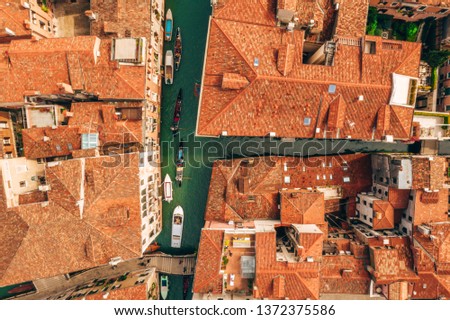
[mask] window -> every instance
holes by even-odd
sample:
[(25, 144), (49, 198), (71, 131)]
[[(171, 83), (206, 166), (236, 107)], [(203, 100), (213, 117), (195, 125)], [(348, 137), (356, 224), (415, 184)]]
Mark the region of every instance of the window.
[(396, 184), (397, 184), (397, 178), (393, 178), (393, 183)]
[(369, 204), (370, 208), (373, 208), (373, 203), (371, 203)]
[(69, 151), (73, 150), (73, 147), (71, 143), (69, 143), (67, 144), (68, 150), (71, 150)]
[(385, 196), (388, 196), (388, 192), (386, 190), (384, 193)]
[(446, 76), (446, 79), (450, 79), (450, 72), (448, 72)]
[(360, 199), (358, 195), (356, 198), (356, 203), (360, 203)]
[(365, 199), (363, 202), (364, 206), (367, 206), (367, 203)]
[(383, 182), (384, 178), (383, 180), (383, 177), (380, 177), (379, 180), (381, 182)]
[(367, 220), (367, 215), (364, 215), (363, 218), (365, 220)]
[(445, 108), (446, 111), (450, 111), (450, 105), (446, 105)]
[(410, 216), (408, 216), (408, 220), (411, 221), (412, 221), (412, 217)]
[(442, 74), (440, 74), (439, 79), (440, 81), (444, 80), (444, 75)]
[(5, 121), (0, 121), (0, 128), (4, 129), (8, 128), (8, 123)]
[(356, 210), (356, 217), (359, 217), (360, 215), (360, 214), (359, 210)]
[(389, 184), (390, 179), (389, 178), (385, 178), (386, 182), (385, 180), (386, 184)]
[(365, 41), (364, 52), (364, 53), (371, 54), (375, 54), (376, 52), (376, 42), (372, 41)]
[(404, 227), (402, 227), (402, 231), (407, 234), (407, 229)]
[(371, 224), (373, 221), (373, 219), (371, 218), (369, 220)]
[(56, 144), (55, 147), (58, 152), (62, 151), (61, 150), (61, 146), (58, 144)]
[(5, 158), (9, 159), (13, 158), (13, 156), (12, 152), (6, 152), (5, 154)]
[(445, 89), (444, 87), (444, 92), (445, 96), (449, 96), (450, 94), (450, 87), (446, 87)]
[(3, 140), (3, 144), (5, 145), (9, 145), (11, 144), (11, 140), (10, 137), (4, 137)]
[(378, 189), (378, 194), (382, 194), (382, 190), (380, 189)]
[(146, 224), (143, 224), (142, 226), (142, 230), (145, 230), (146, 226)]
[(142, 242), (142, 245), (145, 245), (146, 243), (146, 239), (144, 238)]
[(25, 181), (20, 181), (19, 184), (21, 188), (25, 188), (27, 185), (26, 181), (24, 180)]
[(414, 200), (414, 197), (411, 193), (409, 196), (409, 200)]
[(311, 123), (311, 118), (307, 117), (305, 117), (304, 120), (304, 124), (305, 126), (309, 126)]

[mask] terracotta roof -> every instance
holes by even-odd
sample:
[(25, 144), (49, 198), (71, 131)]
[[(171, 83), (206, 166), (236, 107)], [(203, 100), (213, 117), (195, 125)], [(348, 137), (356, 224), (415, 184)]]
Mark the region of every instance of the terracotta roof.
[(344, 127), (344, 123), (346, 110), (346, 104), (341, 95), (339, 95), (336, 97), (330, 102), (329, 106), (327, 123), (328, 127), (330, 130), (337, 129), (341, 129)]
[(450, 276), (441, 275), (437, 275), (433, 273), (419, 273), (420, 280), (414, 283), (412, 299), (440, 299), (444, 298), (446, 299), (450, 299)]
[[(358, 192), (370, 190), (372, 184), (370, 160), (370, 155), (352, 155), (302, 158), (280, 157), (270, 157), (254, 158), (243, 160), (239, 159), (231, 160), (219, 160), (214, 163), (209, 190), (205, 216), (205, 220), (220, 221), (227, 222), (231, 220), (236, 221), (259, 219), (276, 219), (281, 215), (278, 206), (278, 193), (283, 188), (310, 188), (334, 185), (342, 187), (342, 197), (354, 198)], [(325, 212), (331, 212), (339, 211), (340, 207), (333, 200), (325, 201)], [(242, 177), (248, 180), (249, 191), (245, 193), (239, 192), (238, 182)], [(320, 201), (312, 204), (311, 211), (304, 209), (308, 219), (319, 218), (312, 213), (320, 207)], [(288, 210), (285, 218), (289, 221), (294, 218), (288, 212), (295, 212), (293, 207), (289, 208), (286, 202), (284, 208)], [(354, 217), (355, 203), (349, 203), (347, 210), (348, 214)], [(351, 181), (343, 182), (343, 177), (348, 177)], [(319, 220), (314, 219), (311, 223), (320, 224)], [(289, 183), (285, 183), (285, 177), (289, 177)], [(300, 219), (297, 213), (295, 219)], [(286, 163), (286, 171), (283, 170)]]
[(319, 299), (319, 264), (315, 262), (303, 262), (293, 263), (276, 261), (276, 241), (275, 232), (257, 232), (255, 245), (256, 251), (256, 270), (255, 283), (261, 296), (274, 299), (279, 295), (279, 287), (275, 286), (275, 279), (280, 276), (285, 278), (285, 297), (291, 300)]
[[(7, 28), (14, 32), (16, 37), (27, 36), (31, 36), (31, 30), (27, 29), (25, 25), (24, 21), (30, 19), (30, 15), (29, 10), (24, 8), (21, 4), (22, 0), (8, 0), (7, 2), (5, 1), (0, 2), (0, 29), (3, 33), (4, 28)], [(0, 33), (0, 37), (2, 36)]]
[(371, 265), (373, 269), (371, 273), (377, 284), (387, 284), (402, 281), (409, 281), (413, 282), (419, 279), (418, 278), (412, 269), (413, 267), (413, 262), (412, 253), (409, 246), (409, 242), (405, 237), (403, 244), (396, 245), (395, 247), (379, 246), (370, 246)]
[[(117, 162), (118, 157), (102, 157), (62, 161), (59, 165), (46, 168), (46, 177), (51, 189), (48, 193), (49, 205), (34, 204), (18, 206), (2, 214), (2, 245), (0, 250), (4, 250), (0, 266), (0, 286), (40, 278), (49, 277), (97, 266), (108, 262), (111, 258), (119, 256), (126, 260), (141, 255), (141, 227), (139, 185), (139, 154), (127, 154), (129, 166), (105, 166), (105, 162)], [(84, 197), (80, 192), (84, 186)], [(119, 156), (123, 164), (124, 156)]]
[(22, 130), (23, 147), (26, 158), (31, 159), (57, 157), (70, 155), (73, 150), (81, 149), (81, 136), (77, 127), (60, 126), (54, 129), (50, 127), (26, 129)]
[(325, 202), (323, 193), (304, 190), (300, 191), (296, 190), (284, 190), (280, 192), (280, 203), (281, 207), (280, 212), (280, 219), (283, 224), (324, 224)]
[(238, 74), (232, 73), (226, 73), (223, 75), (222, 84), (222, 89), (242, 89), (248, 86), (249, 82), (245, 77)]
[(352, 255), (337, 255), (333, 256), (323, 256), (320, 271), (321, 281), (321, 286), (320, 293), (363, 294), (368, 294), (370, 285), (370, 275), (366, 270), (366, 266), (368, 262), (367, 256), (365, 259), (359, 259)]
[(408, 205), (409, 199), (410, 190), (397, 189), (395, 188), (390, 187), (388, 190), (388, 199), (389, 203), (393, 206), (394, 209), (406, 209)]
[(373, 230), (394, 229), (394, 209), (391, 204), (387, 201), (379, 200), (375, 200), (373, 203), (373, 209), (374, 213), (373, 222)]
[(285, 288), (286, 284), (285, 277), (283, 276), (276, 276), (273, 281), (273, 287), (274, 297), (278, 299), (284, 298), (285, 296)]
[[(227, 1), (222, 7), (215, 9), (211, 23), (205, 63), (197, 134), (219, 136), (224, 131), (233, 136), (265, 136), (274, 131), (278, 137), (323, 138), (327, 123), (326, 118), (332, 100), (339, 94), (347, 107), (344, 118), (339, 124), (344, 126), (340, 131), (340, 137), (350, 136), (355, 139), (372, 139), (379, 109), (389, 103), (392, 83), (392, 72), (417, 77), (420, 57), (421, 44), (387, 40), (367, 36), (363, 39), (375, 42), (376, 50), (374, 54), (361, 53), (363, 40), (337, 37), (338, 46), (335, 53), (333, 66), (304, 64), (302, 55), (304, 43), (304, 32), (298, 30), (288, 33), (275, 26), (275, 20), (259, 2), (243, 1)], [(409, 138), (413, 114), (413, 108), (394, 106), (390, 110), (390, 129), (385, 132), (399, 139)], [(251, 82), (247, 87), (237, 90), (222, 90), (220, 79), (227, 73), (239, 74)], [(292, 68), (282, 68), (282, 76), (276, 57), (280, 48), (290, 48), (294, 48), (293, 57), (286, 60), (281, 53), (281, 66), (290, 65), (284, 60), (293, 61)], [(357, 10), (363, 1), (355, 1), (348, 8), (354, 5)], [(335, 94), (329, 93), (330, 84), (336, 85)], [(374, 137), (380, 139), (383, 133), (376, 131)], [(356, 24), (353, 17), (350, 24)], [(359, 96), (365, 97), (360, 102)]]
[(339, 6), (338, 17), (336, 27), (336, 34), (338, 35), (350, 37), (363, 37), (366, 33), (366, 29), (368, 10), (369, 0), (339, 0)]
[(450, 222), (444, 222), (442, 223), (433, 223), (426, 225), (430, 230), (430, 235), (425, 235), (418, 231), (419, 230), (414, 230), (414, 238), (419, 244), (419, 248), (425, 251), (426, 255), (431, 258), (434, 263), (437, 270), (441, 272), (446, 272), (447, 275), (450, 271)]
[[(82, 103), (72, 103), (71, 110), (73, 116), (69, 118), (69, 126), (73, 126), (79, 128), (80, 134), (87, 133), (98, 133), (99, 137), (100, 145), (115, 142), (126, 143), (134, 142), (143, 143), (143, 137), (142, 120), (140, 119), (135, 120), (131, 119), (119, 119), (115, 113), (117, 108), (123, 107), (123, 104), (107, 104), (100, 102), (84, 102)], [(141, 111), (142, 106), (128, 106), (130, 107), (137, 108), (137, 111)]]
[(222, 278), (219, 274), (221, 260), (224, 231), (222, 230), (213, 230), (203, 229), (201, 235), (197, 259), (195, 275), (193, 286), (193, 291), (197, 293), (211, 293), (213, 294), (222, 293)]
[(413, 178), (412, 189), (425, 189), (435, 190), (442, 189), (446, 179), (447, 171), (447, 160), (443, 157), (412, 157), (412, 166)]
[[(91, 10), (99, 16), (95, 21), (91, 21), (91, 35), (102, 37), (145, 37), (150, 38), (151, 34), (151, 20), (152, 0), (129, 0), (125, 1), (117, 0), (90, 0)], [(159, 7), (159, 14), (164, 16), (164, 14)]]
[(108, 291), (108, 295), (106, 299), (104, 298), (105, 292), (100, 292), (95, 294), (83, 296), (87, 300), (147, 300), (147, 291), (146, 284), (142, 284), (136, 286), (116, 289)]
[(292, 44), (282, 44), (278, 50), (277, 64), (277, 68), (280, 73), (284, 76), (287, 76), (292, 70), (294, 62), (295, 56), (295, 46)]
[[(414, 220), (413, 222), (415, 226), (420, 225), (424, 223), (441, 222), (447, 221), (448, 217), (448, 189), (442, 189), (437, 192), (429, 193), (419, 190), (415, 191), (414, 206)], [(426, 198), (431, 196), (433, 198), (431, 202)]]
[(111, 39), (102, 40), (93, 36), (79, 36), (81, 37), (42, 39), (38, 41), (24, 40), (12, 41), (8, 47), (2, 47), (0, 54), (1, 61), (7, 59), (3, 53), (8, 52), (9, 66), (0, 79), (0, 85), (7, 90), (0, 91), (0, 102), (23, 102), (24, 93), (31, 92), (38, 92), (43, 95), (61, 93), (61, 88), (71, 84), (73, 90), (79, 90), (97, 95), (102, 99), (112, 98), (117, 99), (144, 99), (145, 89), (145, 66), (133, 66), (121, 65), (119, 69), (116, 61), (111, 61)]

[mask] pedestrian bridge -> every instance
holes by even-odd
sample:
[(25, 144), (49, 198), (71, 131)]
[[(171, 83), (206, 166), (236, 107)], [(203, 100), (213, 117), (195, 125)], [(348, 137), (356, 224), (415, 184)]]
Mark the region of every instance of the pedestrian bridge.
[(156, 268), (158, 272), (165, 273), (175, 275), (193, 275), (195, 270), (196, 254), (182, 255), (173, 256), (168, 254), (158, 252), (156, 253), (145, 255), (141, 259), (140, 265), (148, 268), (152, 267)]

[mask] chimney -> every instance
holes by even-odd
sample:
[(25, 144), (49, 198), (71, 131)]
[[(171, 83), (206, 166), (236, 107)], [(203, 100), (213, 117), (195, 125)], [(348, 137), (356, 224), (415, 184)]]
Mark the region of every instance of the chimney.
[(11, 29), (7, 28), (4, 28), (4, 30), (8, 36), (16, 36), (15, 31), (14, 33)]
[(64, 83), (57, 83), (58, 88), (59, 88), (62, 93), (71, 94), (75, 93), (74, 92), (72, 86), (68, 84)]
[(91, 21), (96, 21), (98, 17), (98, 15), (91, 10), (87, 10), (86, 9), (85, 14)]

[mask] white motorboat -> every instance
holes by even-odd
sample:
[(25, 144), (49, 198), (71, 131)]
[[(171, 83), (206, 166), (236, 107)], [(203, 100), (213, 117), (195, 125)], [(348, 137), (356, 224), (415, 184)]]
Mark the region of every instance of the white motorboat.
[(183, 210), (181, 206), (177, 206), (173, 212), (172, 233), (171, 246), (175, 248), (179, 248), (181, 247), (184, 218), (184, 214)]
[(173, 199), (173, 194), (172, 181), (169, 175), (170, 174), (166, 174), (163, 184), (164, 186), (164, 200), (170, 203)]
[(173, 84), (173, 66), (174, 62), (173, 58), (173, 54), (172, 50), (168, 50), (166, 53), (165, 58), (165, 69), (164, 73), (165, 81), (166, 84)]

